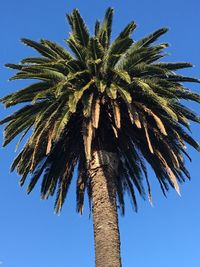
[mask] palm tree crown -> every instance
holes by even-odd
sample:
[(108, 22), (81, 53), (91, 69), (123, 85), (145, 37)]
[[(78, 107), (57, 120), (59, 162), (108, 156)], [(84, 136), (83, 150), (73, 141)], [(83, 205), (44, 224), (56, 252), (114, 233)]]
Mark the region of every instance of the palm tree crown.
[(178, 182), (184, 181), (186, 177), (191, 178), (184, 164), (184, 154), (190, 159), (189, 155), (185, 152), (186, 142), (199, 151), (199, 145), (187, 132), (184, 128), (190, 129), (189, 120), (199, 122), (199, 118), (193, 111), (181, 104), (180, 100), (185, 99), (200, 102), (200, 96), (184, 87), (182, 82), (200, 82), (195, 78), (187, 77), (174, 73), (179, 69), (191, 67), (191, 63), (180, 63), (158, 62), (165, 55), (162, 50), (168, 47), (168, 43), (154, 44), (160, 36), (167, 32), (167, 28), (162, 28), (138, 41), (134, 41), (131, 36), (137, 25), (133, 22), (129, 23), (111, 44), (111, 30), (113, 14), (113, 9), (109, 8), (102, 22), (96, 21), (94, 35), (90, 35), (82, 18), (77, 9), (67, 16), (72, 32), (66, 42), (72, 53), (54, 42), (42, 39), (39, 43), (25, 38), (21, 40), (24, 44), (33, 48), (40, 53), (39, 57), (23, 59), (20, 64), (6, 64), (19, 72), (10, 80), (23, 79), (36, 79), (36, 82), (24, 88), (1, 99), (7, 108), (21, 103), (26, 103), (23, 107), (1, 121), (1, 125), (6, 122), (4, 147), (18, 135), (22, 134), (20, 142), (27, 133), (31, 133), (27, 142), (12, 164), (11, 170), (16, 169), (21, 176), (20, 185), (24, 185), (27, 175), (32, 174), (27, 191), (31, 192), (38, 180), (42, 176), (41, 197), (45, 199), (57, 192), (55, 207), (56, 212), (60, 211), (64, 202), (76, 165), (77, 167), (77, 211), (82, 212), (85, 191), (91, 192), (90, 178), (88, 174), (92, 151), (103, 150), (117, 153), (119, 160), (119, 167), (116, 185), (118, 200), (122, 213), (124, 212), (124, 192), (128, 191), (134, 206), (137, 210), (135, 189), (145, 198), (144, 179), (147, 183), (148, 193), (151, 202), (151, 194), (145, 161), (149, 163), (154, 171), (163, 193), (165, 194), (170, 185), (179, 192)]

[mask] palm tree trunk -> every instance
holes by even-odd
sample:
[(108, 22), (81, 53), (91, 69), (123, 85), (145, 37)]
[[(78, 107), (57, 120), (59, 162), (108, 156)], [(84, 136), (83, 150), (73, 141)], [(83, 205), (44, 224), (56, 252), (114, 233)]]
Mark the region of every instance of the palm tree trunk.
[(121, 267), (120, 246), (120, 242), (118, 222), (117, 208), (116, 203), (116, 194), (115, 179), (118, 168), (118, 161), (117, 154), (101, 150), (102, 151), (95, 151), (92, 156), (92, 160), (90, 166), (91, 187), (92, 193), (92, 201), (93, 223), (94, 228), (95, 248), (95, 257), (96, 267)]

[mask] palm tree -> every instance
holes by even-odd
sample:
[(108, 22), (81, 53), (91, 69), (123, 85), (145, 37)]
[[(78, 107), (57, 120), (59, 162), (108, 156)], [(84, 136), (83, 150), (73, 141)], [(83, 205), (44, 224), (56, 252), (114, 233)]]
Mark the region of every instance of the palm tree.
[(17, 146), (27, 134), (28, 140), (12, 164), (11, 171), (16, 169), (21, 177), (20, 182), (21, 187), (29, 175), (30, 181), (27, 190), (28, 194), (32, 191), (41, 176), (42, 180), (41, 189), (41, 198), (46, 199), (56, 192), (55, 211), (60, 212), (65, 199), (76, 167), (75, 176), (77, 180), (77, 211), (83, 213), (84, 195), (87, 191), (91, 203), (94, 225), (96, 267), (121, 267), (119, 230), (118, 225), (118, 207), (124, 215), (124, 193), (129, 192), (134, 209), (137, 210), (135, 191), (145, 198), (147, 188), (149, 199), (152, 203), (151, 191), (145, 162), (148, 162), (154, 171), (164, 196), (171, 185), (179, 194), (179, 184), (190, 176), (184, 164), (184, 156), (190, 158), (185, 149), (187, 143), (199, 151), (199, 145), (183, 128), (190, 129), (189, 121), (200, 122), (199, 117), (192, 111), (181, 103), (182, 99), (200, 102), (200, 96), (184, 87), (183, 82), (199, 82), (197, 78), (186, 77), (175, 73), (176, 70), (191, 67), (190, 63), (157, 62), (165, 55), (162, 51), (169, 45), (165, 43), (153, 44), (161, 36), (167, 32), (167, 28), (162, 28), (138, 41), (134, 41), (130, 36), (136, 27), (135, 22), (130, 22), (111, 44), (111, 30), (113, 14), (113, 9), (109, 7), (102, 22), (96, 21), (94, 35), (90, 36), (87, 28), (78, 10), (74, 10), (67, 18), (72, 30), (66, 42), (72, 53), (52, 41), (42, 39), (39, 43), (25, 38), (21, 40), (24, 44), (35, 49), (41, 56), (23, 59), (20, 64), (7, 64), (7, 67), (17, 70), (16, 75), (10, 80), (25, 79), (36, 79), (37, 81), (23, 89), (4, 97), (1, 101), (7, 107), (23, 104), (16, 112), (2, 120), (1, 124), (6, 123), (4, 147), (18, 135), (22, 134)]

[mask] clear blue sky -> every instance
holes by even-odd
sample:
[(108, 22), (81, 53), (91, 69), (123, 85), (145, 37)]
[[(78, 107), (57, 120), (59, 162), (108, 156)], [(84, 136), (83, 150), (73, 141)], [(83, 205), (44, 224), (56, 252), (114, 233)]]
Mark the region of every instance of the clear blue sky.
[[(35, 55), (32, 50), (20, 44), (19, 38), (26, 37), (38, 40), (42, 38), (48, 38), (63, 44), (63, 39), (67, 36), (69, 28), (65, 20), (65, 12), (71, 12), (73, 8), (79, 8), (91, 30), (96, 18), (102, 18), (105, 9), (109, 6), (115, 7), (115, 16), (113, 32), (114, 36), (127, 23), (133, 19), (137, 22), (138, 28), (134, 35), (136, 39), (141, 37), (160, 27), (165, 26), (170, 27), (170, 32), (161, 39), (172, 44), (168, 50), (170, 54), (168, 61), (191, 61), (196, 67), (183, 72), (193, 76), (200, 77), (200, 59), (199, 55), (200, 31), (200, 4), (199, 0), (170, 0), (166, 1), (154, 0), (141, 0), (137, 1), (129, 0), (61, 0), (57, 1), (47, 0), (8, 0), (1, 1), (0, 18), (1, 31), (0, 54), (0, 96), (24, 86), (25, 83), (20, 81), (11, 83), (7, 81), (12, 72), (2, 66), (7, 62), (18, 63), (24, 56)], [(18, 186), (19, 177), (15, 174), (9, 174), (9, 167), (15, 155), (14, 151), (15, 141), (5, 149), (0, 149), (0, 267), (94, 267), (93, 229), (86, 202), (84, 215), (82, 217), (75, 212), (75, 185), (73, 183), (61, 216), (55, 215), (53, 211), (53, 199), (46, 201), (40, 200), (38, 187), (29, 197), (25, 194), (25, 189)], [(192, 176), (192, 181), (181, 186), (181, 198), (174, 192), (170, 191), (167, 200), (163, 197), (152, 173), (151, 177), (154, 205), (153, 209), (146, 200), (146, 202), (139, 199), (139, 214), (132, 212), (131, 207), (127, 201), (126, 217), (120, 219), (123, 267), (189, 267), (200, 267), (200, 185), (199, 172), (200, 158), (198, 153), (190, 148), (188, 149), (194, 161), (187, 164)], [(198, 139), (200, 128), (196, 125), (192, 125), (193, 134)], [(10, 113), (1, 106), (0, 111), (1, 118)], [(200, 92), (200, 85), (191, 85), (193, 89)], [(200, 113), (200, 106), (188, 104)]]

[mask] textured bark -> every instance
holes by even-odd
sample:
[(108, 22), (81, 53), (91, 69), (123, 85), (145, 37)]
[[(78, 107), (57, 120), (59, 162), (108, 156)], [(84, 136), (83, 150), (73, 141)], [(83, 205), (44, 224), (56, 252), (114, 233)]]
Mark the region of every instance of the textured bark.
[(116, 174), (118, 167), (118, 159), (115, 153), (108, 152), (101, 150), (92, 154), (92, 160), (90, 166), (90, 172), (92, 192), (92, 201), (93, 223), (94, 227), (95, 249), (95, 257), (96, 267), (121, 267), (120, 246), (120, 242), (118, 222), (117, 208), (116, 203), (116, 197), (115, 180)]

